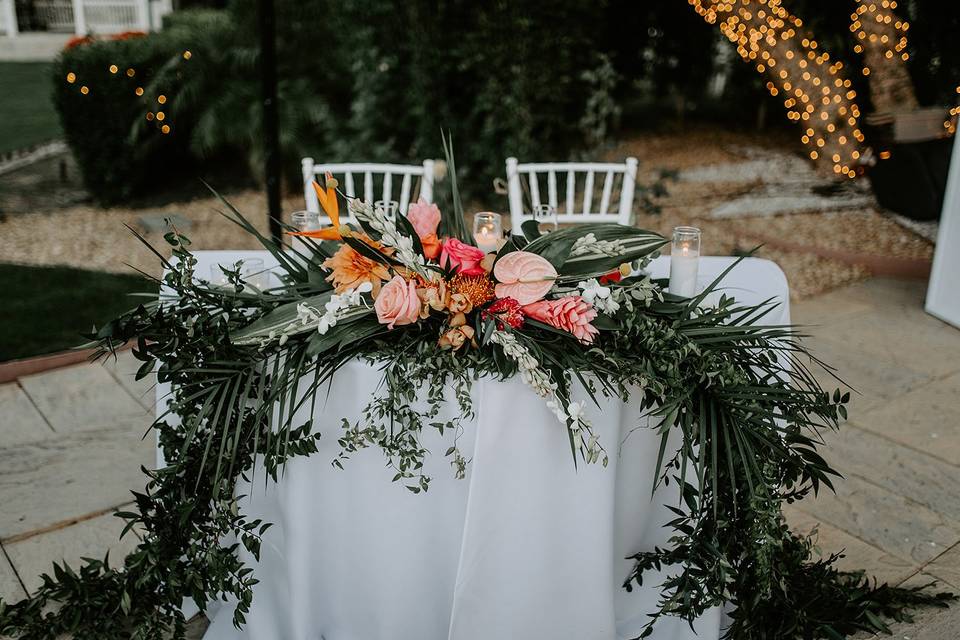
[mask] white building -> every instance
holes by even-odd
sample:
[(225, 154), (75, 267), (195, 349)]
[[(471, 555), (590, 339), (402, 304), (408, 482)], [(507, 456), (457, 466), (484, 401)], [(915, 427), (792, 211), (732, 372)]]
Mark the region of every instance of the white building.
[(51, 59), (71, 37), (79, 35), (107, 35), (130, 31), (148, 31), (160, 29), (163, 16), (172, 10), (172, 0), (0, 0), (0, 60), (38, 60)]

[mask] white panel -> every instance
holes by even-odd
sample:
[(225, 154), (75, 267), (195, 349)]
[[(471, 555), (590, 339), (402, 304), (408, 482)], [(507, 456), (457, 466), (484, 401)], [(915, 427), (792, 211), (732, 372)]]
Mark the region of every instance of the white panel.
[(952, 158), (931, 277), (927, 294), (926, 305), (927, 312), (955, 326), (960, 328), (960, 144), (954, 142)]

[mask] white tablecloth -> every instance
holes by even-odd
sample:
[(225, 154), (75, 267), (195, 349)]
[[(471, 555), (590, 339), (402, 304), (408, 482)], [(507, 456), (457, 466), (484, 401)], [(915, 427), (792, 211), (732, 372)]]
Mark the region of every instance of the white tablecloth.
[[(332, 467), (342, 417), (357, 418), (381, 379), (375, 368), (355, 361), (339, 371), (317, 409), (317, 427), (323, 434), (319, 454), (290, 462), (280, 483), (265, 486), (262, 478), (238, 491), (251, 497), (242, 504), (248, 514), (276, 524), (266, 535), (259, 564), (244, 553), (259, 580), (245, 628), (238, 632), (232, 625), (232, 605), (215, 612), (206, 639), (295, 640), (564, 640), (610, 640), (636, 637), (657, 603), (659, 580), (652, 576), (630, 594), (620, 587), (633, 566), (626, 556), (664, 544), (670, 531), (661, 527), (672, 515), (662, 505), (678, 503), (673, 484), (650, 498), (659, 441), (654, 432), (644, 428), (637, 407), (609, 398), (598, 408), (579, 392), (596, 431), (610, 455), (610, 467), (573, 465), (565, 429), (539, 399), (519, 381), (476, 381), (473, 390), (476, 419), (467, 423), (459, 444), (469, 463), (466, 479), (456, 480), (444, 454), (451, 441), (431, 431), (423, 436), (431, 453), (425, 467), (432, 480), (429, 491), (417, 496), (395, 482), (378, 448), (358, 452), (341, 470)], [(789, 322), (788, 286), (781, 270), (772, 262), (748, 258), (727, 277), (725, 289), (745, 303), (777, 298), (782, 305), (764, 319), (769, 325)], [(721, 612), (713, 609), (696, 623), (696, 634), (680, 620), (666, 619), (655, 629), (654, 640), (715, 640), (719, 635)], [(268, 260), (266, 254), (243, 252), (198, 252), (198, 274), (209, 273), (209, 265), (254, 255)], [(733, 259), (702, 258), (701, 280), (708, 283)], [(666, 277), (668, 259), (659, 259), (651, 265), (654, 277)]]

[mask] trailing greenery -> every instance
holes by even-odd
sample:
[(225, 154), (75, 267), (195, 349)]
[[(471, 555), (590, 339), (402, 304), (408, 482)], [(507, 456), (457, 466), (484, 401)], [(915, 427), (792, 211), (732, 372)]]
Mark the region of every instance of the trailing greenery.
[[(422, 469), (424, 430), (437, 430), (448, 438), (453, 474), (463, 477), (467, 462), (456, 447), (465, 420), (472, 415), (471, 383), (476, 376), (521, 377), (554, 411), (569, 437), (574, 464), (606, 463), (606, 455), (572, 389), (640, 402), (661, 440), (655, 478), (681, 486), (682, 503), (674, 506), (673, 535), (666, 547), (635, 555), (636, 566), (623, 587), (642, 582), (648, 569), (671, 568), (646, 636), (660, 615), (693, 620), (709, 607), (732, 602), (730, 638), (841, 638), (857, 630), (885, 631), (884, 618), (902, 619), (916, 606), (945, 606), (951, 595), (868, 584), (861, 574), (837, 571), (831, 559), (813, 559), (811, 542), (788, 531), (779, 506), (826, 487), (839, 475), (817, 454), (821, 431), (837, 429), (848, 397), (824, 391), (807, 368), (813, 360), (793, 328), (761, 324), (773, 305), (745, 306), (724, 295), (714, 308), (701, 305), (720, 280), (692, 300), (670, 295), (641, 272), (602, 286), (595, 280), (626, 262), (642, 267), (667, 242), (656, 234), (617, 225), (586, 225), (541, 236), (535, 225), (526, 225), (474, 277), (504, 284), (537, 282), (511, 278), (505, 263), (557, 269), (545, 304), (591, 295), (602, 315), (589, 314), (597, 331), (579, 336), (500, 296), (477, 303), (462, 325), (459, 299), (443, 297), (415, 322), (388, 327), (370, 305), (370, 287), (334, 292), (326, 278), (339, 253), (353, 251), (391, 270), (402, 287), (457, 286), (456, 264), (423, 260), (427, 236), (401, 216), (394, 222), (371, 207), (352, 202), (360, 226), (325, 229), (299, 259), (263, 236), (228, 204), (225, 215), (259, 239), (279, 262), (283, 285), (263, 292), (244, 283), (239, 265), (224, 287), (198, 279), (188, 240), (175, 232), (166, 235), (174, 259), (164, 259), (166, 295), (119, 316), (93, 334), (103, 356), (132, 341), (142, 377), (155, 370), (158, 381), (173, 386), (168, 410), (154, 424), (168, 466), (151, 472), (131, 511), (119, 514), (143, 539), (121, 568), (90, 559), (77, 569), (60, 564), (28, 601), (0, 604), (0, 636), (53, 639), (66, 632), (85, 638), (183, 638), (185, 624), (179, 606), (191, 597), (203, 611), (215, 598), (236, 597), (235, 625), (244, 624), (256, 578), (235, 554), (241, 544), (256, 557), (271, 524), (246, 517), (235, 494), (237, 479), (264, 473), (274, 482), (286, 460), (316, 453), (319, 437), (336, 437), (341, 445), (340, 466), (359, 448), (379, 447), (396, 472), (394, 479), (416, 493), (430, 488)], [(383, 364), (385, 382), (362, 416), (344, 416), (340, 425), (312, 414), (318, 391), (342, 365), (357, 357)], [(462, 418), (449, 422), (434, 421), (447, 388), (453, 388)], [(444, 247), (466, 261), (477, 251), (447, 238)], [(328, 182), (322, 203), (336, 221), (334, 185)], [(472, 340), (453, 341), (450, 332), (467, 330)], [(427, 400), (423, 413), (410, 409), (415, 397)], [(682, 443), (675, 452), (667, 443), (674, 432)]]

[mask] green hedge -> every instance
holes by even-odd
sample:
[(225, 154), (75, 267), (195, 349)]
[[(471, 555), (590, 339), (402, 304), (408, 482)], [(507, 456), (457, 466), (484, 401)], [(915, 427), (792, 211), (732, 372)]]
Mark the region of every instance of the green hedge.
[[(88, 190), (100, 201), (107, 204), (123, 200), (145, 189), (155, 176), (169, 176), (175, 170), (186, 169), (191, 158), (186, 152), (186, 143), (189, 139), (189, 126), (182, 130), (164, 114), (165, 122), (146, 121), (147, 114), (162, 111), (164, 106), (157, 104), (157, 95), (145, 90), (159, 69), (170, 62), (173, 54), (168, 38), (149, 36), (81, 43), (61, 53), (53, 66), (54, 100), (68, 142), (76, 158)], [(162, 134), (160, 127), (166, 123), (172, 127), (171, 134)]]

